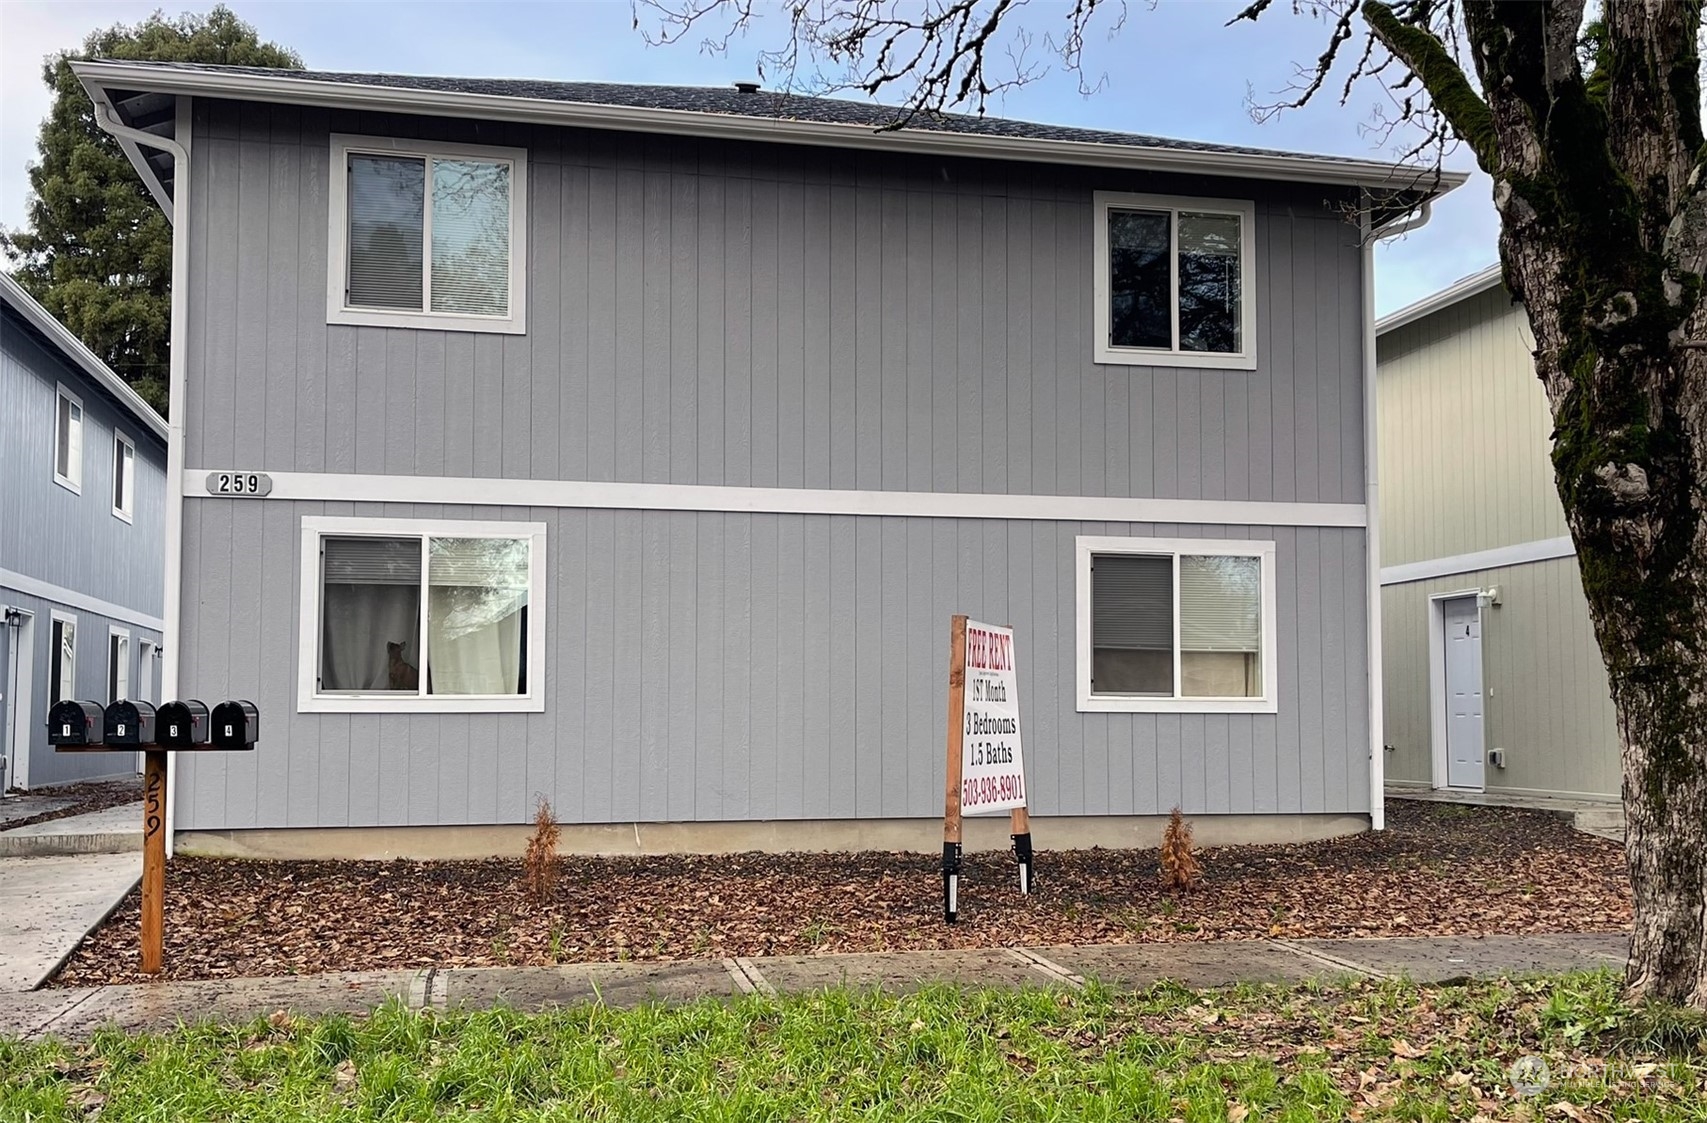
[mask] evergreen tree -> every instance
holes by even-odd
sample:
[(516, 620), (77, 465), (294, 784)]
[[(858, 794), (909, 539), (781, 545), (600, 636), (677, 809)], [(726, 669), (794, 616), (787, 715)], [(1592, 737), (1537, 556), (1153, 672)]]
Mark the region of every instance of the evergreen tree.
[(161, 413), (166, 413), (172, 227), (115, 140), (97, 126), (90, 100), (68, 63), (88, 58), (227, 64), (301, 69), (297, 53), (260, 40), (256, 30), (220, 4), (204, 15), (187, 13), (171, 19), (157, 12), (136, 26), (117, 25), (90, 33), (80, 49), (51, 56), (43, 64), (43, 78), (54, 98), (38, 138), (38, 159), (28, 167), (31, 189), (25, 228), (0, 230), (0, 243), (17, 281)]

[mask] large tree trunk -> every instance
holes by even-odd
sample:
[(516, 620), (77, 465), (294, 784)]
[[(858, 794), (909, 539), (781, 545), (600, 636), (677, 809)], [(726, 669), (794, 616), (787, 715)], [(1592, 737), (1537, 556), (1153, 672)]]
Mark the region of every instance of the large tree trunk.
[(1436, 104), (1494, 179), (1505, 281), (1527, 310), (1535, 341), (1535, 361), (1555, 419), (1555, 474), (1618, 717), (1635, 922), (1627, 980), (1630, 995), (1707, 1009), (1707, 519), (1702, 518), (1707, 462), (1707, 311), (1701, 298), (1707, 259), (1707, 205), (1696, 183), (1702, 144), (1695, 37), (1701, 25), (1701, 0), (1604, 0), (1605, 37), (1592, 79), (1585, 79), (1577, 54), (1584, 0), (1464, 0), (1466, 43), (1483, 93), (1472, 90), (1440, 39), (1377, 1), (1363, 5), (1371, 30), (1423, 80)]

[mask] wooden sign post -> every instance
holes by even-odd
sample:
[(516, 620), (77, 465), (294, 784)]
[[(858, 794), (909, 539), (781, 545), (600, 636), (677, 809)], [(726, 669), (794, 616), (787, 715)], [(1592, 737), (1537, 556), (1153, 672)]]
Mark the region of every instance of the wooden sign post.
[(144, 750), (144, 813), (143, 868), (141, 883), (141, 968), (144, 973), (157, 974), (163, 967), (164, 900), (166, 857), (165, 809), (167, 778), (167, 752), (157, 748)]
[(948, 702), (944, 836), (942, 864), (945, 923), (954, 924), (958, 913), (958, 888), (962, 851), (962, 823), (961, 792), (963, 765), (962, 743), (964, 720), (965, 645), (968, 617), (956, 614), (952, 619)]
[(943, 861), (943, 897), (945, 922), (954, 924), (958, 914), (963, 815), (1010, 811), (1010, 827), (1022, 895), (1033, 891), (1032, 852), (1022, 756), (1013, 629), (988, 625), (957, 615), (952, 618), (947, 734)]

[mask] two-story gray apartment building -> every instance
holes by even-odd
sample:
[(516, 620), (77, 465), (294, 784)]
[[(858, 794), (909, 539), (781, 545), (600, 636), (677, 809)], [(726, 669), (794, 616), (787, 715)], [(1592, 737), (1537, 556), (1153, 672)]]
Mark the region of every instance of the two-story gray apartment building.
[[(255, 699), (263, 716), (259, 751), (178, 758), (171, 811), (178, 846), (266, 854), (474, 854), (517, 849), (537, 796), (552, 801), (570, 849), (933, 848), (941, 812), (948, 630), (954, 612), (1016, 627), (1030, 802), (1041, 846), (1152, 843), (1157, 816), (1181, 805), (1206, 839), (1318, 837), (1380, 825), (1377, 565), (1372, 540), (1370, 232), (1408, 222), (1444, 182), (1393, 166), (981, 118), (933, 117), (887, 132), (881, 107), (769, 92), (83, 62), (76, 73), (175, 224), (175, 260), (166, 668), (169, 694)], [(967, 841), (1006, 843), (1002, 823)]]
[(158, 700), (162, 659), (167, 429), (159, 415), (9, 276), (0, 277), (0, 622), (0, 792), (137, 772), (135, 754), (55, 754), (46, 742), (46, 709), (60, 698)]

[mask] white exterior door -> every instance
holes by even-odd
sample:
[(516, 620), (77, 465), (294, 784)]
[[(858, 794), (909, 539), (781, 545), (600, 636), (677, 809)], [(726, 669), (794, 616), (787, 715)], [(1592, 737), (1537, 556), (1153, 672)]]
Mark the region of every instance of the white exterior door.
[(0, 681), (0, 690), (5, 692), (3, 725), (0, 729), (0, 755), (5, 758), (4, 787), (8, 789), (27, 785), (32, 726), (27, 717), (31, 711), (34, 668), (34, 615), (24, 614), (17, 626), (0, 624), (0, 638), (4, 638), (9, 648), (4, 681)]
[(1484, 722), (1480, 622), (1476, 596), (1467, 596), (1442, 602), (1444, 633), (1446, 733), (1449, 787), (1482, 790), (1485, 783)]

